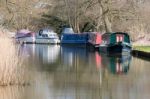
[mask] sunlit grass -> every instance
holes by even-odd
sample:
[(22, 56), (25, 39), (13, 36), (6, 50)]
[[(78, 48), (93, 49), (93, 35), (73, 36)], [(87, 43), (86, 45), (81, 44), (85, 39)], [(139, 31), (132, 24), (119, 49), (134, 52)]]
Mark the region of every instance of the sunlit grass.
[(21, 58), (19, 58), (17, 48), (13, 42), (11, 38), (7, 37), (5, 34), (0, 31), (0, 86), (13, 85), (23, 85), (29, 83), (26, 80), (27, 77), (26, 72), (25, 66), (23, 64), (23, 59)]
[(133, 50), (137, 50), (146, 52), (150, 52), (150, 46), (135, 46), (134, 45)]

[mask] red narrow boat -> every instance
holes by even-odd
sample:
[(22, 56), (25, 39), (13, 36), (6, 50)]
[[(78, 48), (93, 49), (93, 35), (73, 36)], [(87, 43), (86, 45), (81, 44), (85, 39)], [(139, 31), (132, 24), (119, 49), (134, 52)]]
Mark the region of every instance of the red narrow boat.
[(102, 42), (102, 37), (100, 33), (98, 32), (91, 32), (87, 33), (88, 35), (88, 41), (89, 45), (91, 45), (95, 48), (99, 48), (99, 46)]

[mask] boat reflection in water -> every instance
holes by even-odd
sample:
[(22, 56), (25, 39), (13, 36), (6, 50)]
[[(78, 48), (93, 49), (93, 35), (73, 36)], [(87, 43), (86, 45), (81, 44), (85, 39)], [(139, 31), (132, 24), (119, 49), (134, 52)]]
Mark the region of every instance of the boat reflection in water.
[(60, 46), (56, 45), (36, 45), (35, 49), (35, 53), (37, 53), (34, 55), (38, 55), (35, 57), (37, 57), (41, 60), (43, 60), (41, 61), (45, 64), (50, 64), (56, 62), (59, 56), (60, 48)]
[[(32, 80), (30, 86), (25, 86), (20, 88), (19, 86), (5, 87), (0, 88), (0, 99), (138, 99), (148, 99), (150, 90), (149, 87), (150, 81), (149, 77), (150, 73), (150, 62), (133, 57), (130, 65), (131, 56), (110, 57), (94, 51), (89, 51), (84, 47), (78, 47), (47, 45), (32, 45), (25, 45), (21, 47), (20, 52), (29, 62), (26, 67), (28, 69), (26, 73), (31, 73), (31, 78)], [(116, 74), (128, 74), (119, 76)], [(128, 72), (130, 68), (130, 73)]]
[(131, 55), (123, 55), (119, 56), (103, 56), (102, 60), (103, 58), (102, 63), (103, 65), (107, 66), (107, 69), (113, 74), (127, 74), (128, 73), (131, 60), (132, 56), (131, 58)]
[(32, 44), (29, 44), (21, 46), (20, 50), (20, 54), (24, 57), (28, 58), (30, 60), (38, 62), (44, 64), (51, 64), (57, 61), (58, 57), (59, 57), (60, 47), (59, 45), (48, 45)]
[(87, 52), (85, 47), (83, 46), (78, 46), (74, 47), (72, 46), (62, 45), (61, 48), (61, 62), (63, 63), (60, 63), (66, 66), (70, 66), (77, 65), (77, 61), (79, 61), (86, 60)]

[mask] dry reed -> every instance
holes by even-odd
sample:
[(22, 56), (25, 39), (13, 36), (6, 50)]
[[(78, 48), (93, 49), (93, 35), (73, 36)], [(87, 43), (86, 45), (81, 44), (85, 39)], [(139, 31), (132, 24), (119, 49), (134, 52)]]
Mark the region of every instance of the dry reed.
[(21, 58), (19, 58), (18, 54), (17, 49), (11, 38), (9, 38), (6, 34), (6, 32), (4, 35), (3, 31), (0, 30), (0, 86), (15, 85), (23, 85), (28, 83), (26, 78), (27, 78), (26, 70), (24, 65), (23, 64), (23, 59)]

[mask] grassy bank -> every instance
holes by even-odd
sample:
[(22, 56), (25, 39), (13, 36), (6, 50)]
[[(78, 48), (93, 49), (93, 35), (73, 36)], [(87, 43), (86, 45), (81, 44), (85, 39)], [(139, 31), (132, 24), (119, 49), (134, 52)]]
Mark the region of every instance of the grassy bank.
[(135, 46), (134, 45), (133, 50), (136, 50), (146, 52), (150, 52), (150, 46)]

